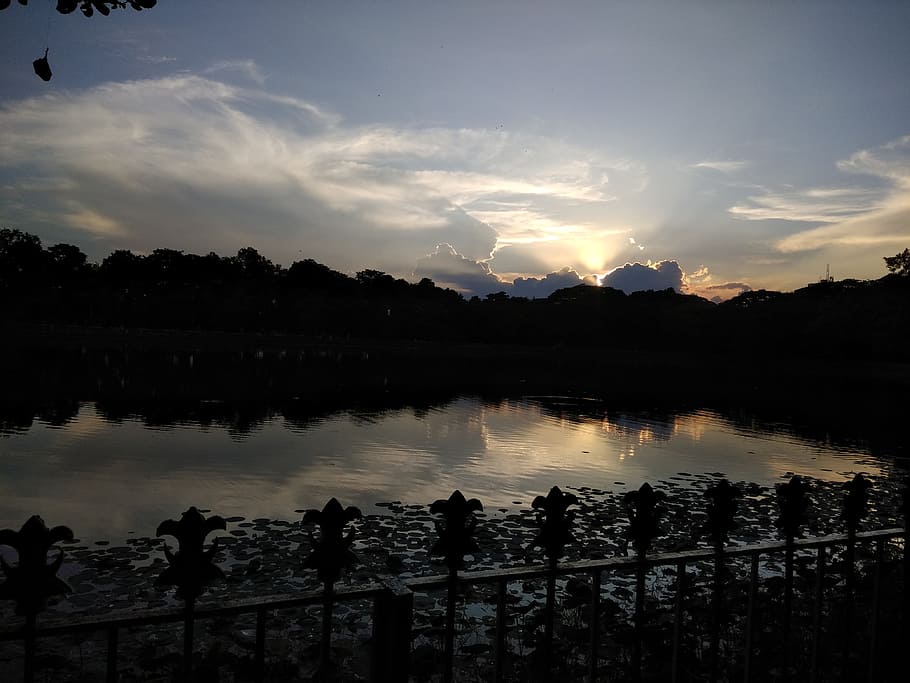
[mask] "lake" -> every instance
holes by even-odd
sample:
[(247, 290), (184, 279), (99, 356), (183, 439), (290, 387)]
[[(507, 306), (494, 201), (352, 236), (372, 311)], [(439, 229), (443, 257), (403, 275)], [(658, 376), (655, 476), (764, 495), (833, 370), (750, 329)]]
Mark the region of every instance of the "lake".
[(487, 509), (524, 507), (552, 486), (597, 488), (621, 493), (646, 481), (655, 483), (681, 473), (721, 473), (730, 480), (774, 484), (789, 472), (840, 482), (859, 470), (874, 478), (889, 475), (894, 465), (887, 453), (871, 452), (862, 441), (833, 440), (817, 428), (808, 436), (792, 425), (758, 420), (746, 414), (731, 416), (710, 409), (671, 411), (618, 410), (595, 399), (545, 396), (488, 399), (467, 395), (430, 404), (382, 409), (346, 409), (298, 418), (290, 401), (277, 410), (265, 405), (239, 406), (206, 400), (165, 420), (97, 402), (82, 402), (69, 407), (63, 417), (36, 417), (0, 434), (0, 527), (18, 528), (30, 514), (40, 514), (49, 525), (68, 524), (82, 540), (108, 539), (119, 543), (131, 534), (152, 535), (158, 523), (194, 505), (227, 516), (297, 519), (299, 510), (321, 506), (332, 496), (370, 512), (375, 503), (427, 504), (458, 489), (481, 500)]

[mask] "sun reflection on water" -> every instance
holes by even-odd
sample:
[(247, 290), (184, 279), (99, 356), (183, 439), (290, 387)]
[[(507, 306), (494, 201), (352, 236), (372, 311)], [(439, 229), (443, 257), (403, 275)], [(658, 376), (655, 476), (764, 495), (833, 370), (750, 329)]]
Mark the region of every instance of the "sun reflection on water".
[(194, 504), (229, 516), (293, 518), (295, 509), (321, 506), (331, 497), (369, 510), (374, 503), (393, 500), (426, 504), (457, 487), (491, 507), (514, 508), (553, 487), (587, 486), (619, 493), (646, 481), (656, 482), (681, 473), (721, 473), (730, 479), (772, 484), (789, 471), (828, 480), (843, 480), (856, 470), (879, 477), (882, 463), (867, 452), (806, 440), (780, 430), (764, 431), (757, 425), (734, 424), (711, 411), (662, 414), (613, 411), (596, 402), (562, 397), (485, 401), (465, 397), (442, 406), (368, 413), (341, 412), (305, 422), (272, 415), (244, 431), (241, 417), (229, 424), (155, 424), (136, 416), (110, 421), (92, 404), (83, 404), (77, 416), (61, 427), (35, 422), (29, 430), (0, 438), (0, 525), (18, 527), (29, 514), (42, 514), (49, 523), (68, 523), (85, 537), (150, 533), (160, 521)]

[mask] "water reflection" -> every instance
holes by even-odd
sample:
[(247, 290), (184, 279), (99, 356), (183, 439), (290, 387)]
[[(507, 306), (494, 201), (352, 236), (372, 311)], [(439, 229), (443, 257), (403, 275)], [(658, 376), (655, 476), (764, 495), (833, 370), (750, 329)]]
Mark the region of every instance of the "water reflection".
[(290, 518), (296, 509), (319, 507), (332, 495), (368, 511), (375, 502), (394, 500), (425, 504), (456, 488), (481, 499), (489, 509), (529, 504), (534, 496), (554, 486), (584, 486), (619, 491), (682, 473), (720, 473), (731, 479), (771, 484), (788, 472), (839, 480), (858, 470), (876, 477), (887, 464), (860, 448), (836, 447), (786, 432), (733, 421), (713, 410), (620, 412), (597, 400), (546, 397), (493, 400), (463, 397), (415, 406), (339, 410), (299, 400), (272, 407), (265, 403), (216, 401), (168, 404), (149, 413), (141, 404), (83, 403), (36, 413), (0, 438), (0, 525), (17, 528), (28, 515), (40, 512), (50, 524), (67, 523), (83, 538), (124, 538), (130, 531), (149, 535), (158, 522), (194, 505), (229, 516)]

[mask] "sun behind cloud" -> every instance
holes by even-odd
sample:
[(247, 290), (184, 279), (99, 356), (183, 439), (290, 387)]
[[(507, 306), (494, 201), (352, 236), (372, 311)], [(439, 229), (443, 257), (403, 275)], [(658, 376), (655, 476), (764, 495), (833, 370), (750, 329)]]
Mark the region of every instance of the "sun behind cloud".
[[(186, 250), (231, 252), (251, 243), (280, 264), (291, 254), (300, 254), (347, 272), (371, 266), (400, 276), (411, 273), (417, 260), (441, 243), (456, 244), (459, 254), (477, 263), (520, 243), (535, 255), (513, 271), (523, 276), (540, 276), (567, 266), (598, 270), (612, 257), (611, 235), (597, 228), (597, 218), (616, 198), (613, 187), (623, 175), (641, 176), (645, 170), (625, 160), (614, 161), (559, 140), (498, 130), (376, 125), (346, 125), (341, 117), (303, 99), (265, 91), (265, 78), (245, 79), (243, 86), (213, 79), (228, 70), (222, 64), (203, 75), (186, 74), (103, 85), (81, 91), (63, 92), (8, 103), (0, 112), (0, 124), (7, 133), (0, 144), (0, 170), (13, 177), (3, 191), (20, 199), (4, 205), (4, 220), (56, 240), (80, 242), (89, 234), (96, 259), (119, 247), (144, 252), (161, 246)], [(42, 191), (42, 181), (53, 179), (58, 189), (52, 196)], [(92, 125), (75, 135), (71, 121), (90, 121)], [(243, 62), (244, 72), (258, 74), (255, 63)]]

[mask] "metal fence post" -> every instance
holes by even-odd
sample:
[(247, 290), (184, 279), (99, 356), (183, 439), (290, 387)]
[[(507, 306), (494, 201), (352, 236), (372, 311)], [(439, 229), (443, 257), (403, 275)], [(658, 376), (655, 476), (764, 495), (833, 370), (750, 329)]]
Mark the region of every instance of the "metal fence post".
[(374, 606), (372, 645), (371, 680), (381, 683), (406, 683), (409, 677), (412, 621), (413, 617), (413, 593), (404, 583), (397, 579), (388, 579), (383, 583), (386, 589), (375, 598)]
[(684, 604), (684, 588), (686, 577), (686, 564), (680, 561), (677, 565), (676, 593), (675, 597), (674, 624), (672, 646), (672, 662), (671, 680), (675, 683), (679, 680), (681, 646)]
[(267, 613), (265, 609), (257, 609), (256, 630), (255, 657), (254, 662), (255, 680), (259, 683), (265, 679), (265, 650), (266, 628), (266, 621)]
[(503, 679), (503, 671), (506, 654), (506, 629), (507, 625), (506, 604), (507, 588), (508, 582), (504, 579), (498, 582), (497, 589), (496, 630), (495, 671), (495, 679), (496, 683), (500, 683)]
[(751, 557), (749, 591), (746, 623), (745, 630), (744, 663), (743, 679), (745, 683), (750, 683), (752, 670), (752, 658), (755, 623), (755, 604), (757, 599), (759, 578), (759, 556), (758, 552), (752, 552)]
[(868, 680), (872, 681), (876, 680), (877, 655), (879, 628), (880, 595), (882, 567), (884, 552), (884, 541), (879, 538), (876, 542), (874, 582), (873, 586), (872, 607), (870, 631), (869, 662), (869, 667)]
[(107, 683), (116, 683), (119, 676), (117, 663), (118, 657), (118, 635), (119, 631), (116, 627), (108, 628), (108, 639), (107, 662), (106, 679)]
[(591, 584), (592, 596), (590, 610), (590, 633), (589, 678), (590, 683), (594, 683), (597, 679), (599, 660), (600, 618), (600, 609), (601, 587), (602, 571), (598, 569), (592, 572), (591, 577)]
[(815, 597), (813, 607), (813, 633), (810, 678), (810, 683), (816, 683), (819, 679), (819, 656), (821, 649), (821, 632), (822, 604), (824, 596), (825, 552), (825, 546), (820, 546), (817, 550), (817, 567), (815, 591)]

